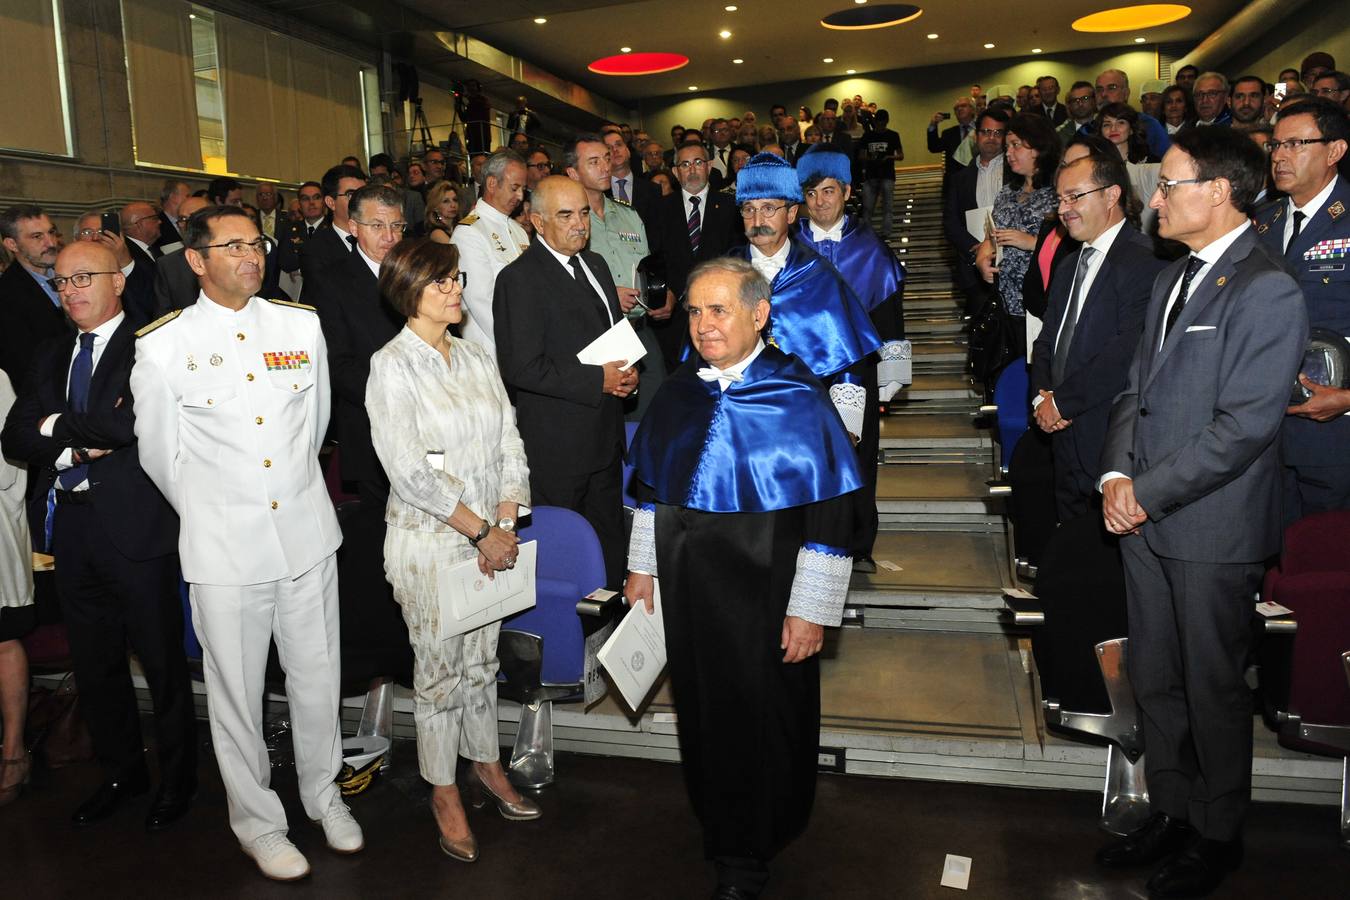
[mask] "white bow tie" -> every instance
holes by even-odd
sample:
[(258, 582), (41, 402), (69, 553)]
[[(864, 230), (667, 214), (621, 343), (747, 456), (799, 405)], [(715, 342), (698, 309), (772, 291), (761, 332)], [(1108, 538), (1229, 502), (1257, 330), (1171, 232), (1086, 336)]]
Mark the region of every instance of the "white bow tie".
[(720, 379), (724, 379), (734, 383), (743, 380), (743, 374), (738, 372), (724, 371), (718, 369), (714, 367), (705, 367), (697, 370), (696, 374), (702, 380), (706, 382), (712, 382)]

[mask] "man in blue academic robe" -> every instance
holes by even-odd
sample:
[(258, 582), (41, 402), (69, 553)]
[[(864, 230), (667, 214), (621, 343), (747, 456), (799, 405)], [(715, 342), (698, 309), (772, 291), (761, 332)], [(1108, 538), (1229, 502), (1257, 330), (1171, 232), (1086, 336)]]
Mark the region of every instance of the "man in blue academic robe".
[(718, 884), (714, 898), (758, 897), (768, 879), (768, 861), (805, 828), (814, 799), (819, 721), (819, 654), (826, 628), (839, 625), (849, 583), (853, 495), (862, 483), (850, 437), (817, 378), (802, 362), (759, 337), (770, 317), (769, 285), (750, 264), (730, 257), (702, 262), (689, 276), (687, 305), (694, 353), (664, 382), (631, 445), (640, 508), (634, 517), (624, 597), (631, 603), (644, 602), (651, 613), (655, 578), (658, 582), (686, 786), (703, 829), (705, 854), (716, 866)]

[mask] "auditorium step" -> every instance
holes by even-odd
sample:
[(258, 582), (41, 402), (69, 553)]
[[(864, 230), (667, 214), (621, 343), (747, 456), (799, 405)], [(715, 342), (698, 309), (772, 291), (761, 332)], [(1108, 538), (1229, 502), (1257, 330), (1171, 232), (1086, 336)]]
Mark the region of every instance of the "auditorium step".
[(958, 464), (941, 466), (920, 464), (881, 465), (878, 470), (877, 506), (881, 527), (888, 529), (907, 526), (919, 527), (938, 524), (975, 526), (985, 531), (1001, 525), (1002, 501), (987, 496), (987, 481), (992, 475), (992, 466), (986, 464)]
[(969, 414), (957, 413), (935, 413), (926, 415), (893, 414), (882, 418), (880, 425), (880, 452), (885, 462), (955, 462), (980, 463), (989, 460), (993, 443), (988, 431), (979, 427)]

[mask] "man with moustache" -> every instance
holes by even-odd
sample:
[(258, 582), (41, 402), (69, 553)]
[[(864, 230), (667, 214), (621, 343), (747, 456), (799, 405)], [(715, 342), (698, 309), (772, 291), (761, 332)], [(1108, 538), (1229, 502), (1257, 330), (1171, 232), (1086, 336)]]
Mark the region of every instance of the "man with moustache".
[(1232, 83), (1230, 101), (1231, 123), (1233, 127), (1247, 129), (1266, 124), (1264, 109), (1266, 86), (1264, 80), (1257, 77), (1248, 75), (1237, 79)]
[(470, 213), (459, 220), (450, 240), (459, 250), (459, 265), (467, 280), (463, 293), (463, 309), (466, 319), (461, 326), (461, 335), (493, 351), (496, 339), (493, 318), (493, 300), (496, 280), (500, 272), (528, 248), (530, 240), (523, 227), (512, 217), (522, 202), (528, 178), (524, 162), (518, 154), (508, 150), (493, 154), (483, 167), (483, 193)]
[(623, 401), (638, 385), (638, 370), (623, 359), (592, 366), (578, 362), (576, 354), (615, 324), (622, 314), (613, 277), (602, 257), (585, 249), (590, 233), (590, 206), (584, 186), (562, 175), (543, 179), (532, 197), (531, 216), (537, 235), (520, 257), (503, 268), (496, 278), (493, 308), (497, 355), (502, 378), (516, 405), (518, 426), (530, 464), (531, 497), (536, 504), (567, 507), (581, 514), (594, 528), (604, 553), (607, 583), (617, 590), (624, 571), (621, 476), (624, 446)]
[(242, 848), (270, 880), (292, 881), (309, 875), (309, 863), (287, 836), (287, 818), (280, 800), (270, 788), (270, 767), (261, 727), (268, 650), (274, 639), (285, 674), (300, 794), (306, 816), (320, 824), (329, 848), (344, 855), (362, 850), (365, 839), (333, 782), (341, 767), (339, 632), (336, 552), (342, 537), (317, 458), (330, 419), (328, 361), (319, 319), (310, 306), (260, 299), (264, 240), (248, 216), (237, 207), (213, 207), (190, 219), (185, 254), (202, 287), (197, 302), (140, 329), (131, 381), (141, 465), (180, 516), (179, 556), (190, 591), (194, 627), (202, 646), (212, 740), (229, 804), (230, 824)]

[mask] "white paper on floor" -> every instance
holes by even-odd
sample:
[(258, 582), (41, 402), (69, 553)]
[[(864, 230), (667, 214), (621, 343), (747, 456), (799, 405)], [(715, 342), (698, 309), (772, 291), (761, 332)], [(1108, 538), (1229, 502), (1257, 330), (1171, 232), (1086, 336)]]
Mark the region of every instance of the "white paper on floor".
[(946, 854), (941, 881), (941, 886), (964, 890), (968, 889), (972, 859), (968, 857)]

